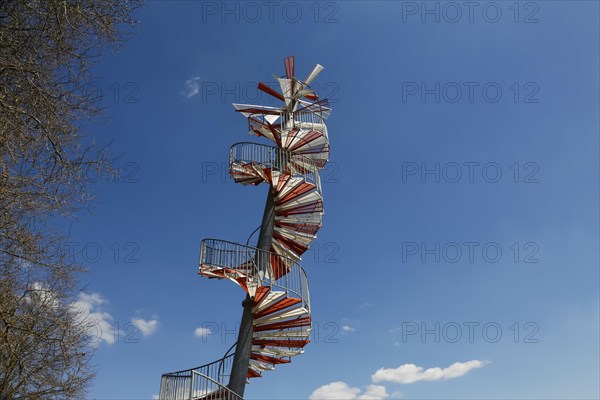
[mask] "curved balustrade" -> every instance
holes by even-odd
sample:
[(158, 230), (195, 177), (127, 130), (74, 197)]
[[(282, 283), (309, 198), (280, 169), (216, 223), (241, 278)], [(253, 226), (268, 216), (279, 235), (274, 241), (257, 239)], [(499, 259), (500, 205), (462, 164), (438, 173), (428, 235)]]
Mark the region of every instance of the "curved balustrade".
[(326, 130), (325, 119), (319, 112), (307, 111), (298, 111), (291, 114), (285, 111), (261, 111), (256, 113), (252, 113), (248, 118), (249, 127), (251, 131), (262, 128), (280, 130), (291, 130), (295, 128), (316, 131)]
[(234, 355), (232, 354), (219, 360), (194, 368), (174, 372), (166, 373), (162, 375), (159, 395), (159, 399), (180, 400), (240, 400), (243, 398), (238, 395), (225, 386), (225, 382), (229, 377), (229, 373), (233, 360)]
[(313, 184), (320, 193), (321, 191), (321, 184), (318, 166), (308, 157), (301, 154), (297, 154), (282, 148), (249, 142), (240, 142), (233, 145), (230, 149), (230, 169), (236, 164), (243, 166), (250, 165), (255, 165), (262, 168), (282, 173), (287, 173), (293, 176), (302, 176), (306, 182)]
[(328, 160), (329, 152), (328, 134), (324, 116), (320, 112), (308, 111), (298, 111), (291, 113), (280, 111), (263, 111), (255, 113), (251, 113), (248, 117), (249, 130), (253, 134), (266, 137), (275, 142), (278, 146), (306, 156), (312, 159), (316, 166), (320, 169), (324, 167)]
[[(200, 274), (213, 273), (217, 270), (223, 271), (223, 276), (239, 284), (241, 278), (250, 291), (255, 291), (257, 287), (269, 287), (273, 291), (281, 291), (302, 301), (301, 306), (310, 311), (310, 303), (308, 281), (306, 273), (302, 267), (291, 258), (256, 248), (218, 239), (204, 239), (201, 244), (201, 249), (199, 270)], [(266, 272), (258, 266), (267, 266)], [(249, 294), (254, 297), (254, 292)]]

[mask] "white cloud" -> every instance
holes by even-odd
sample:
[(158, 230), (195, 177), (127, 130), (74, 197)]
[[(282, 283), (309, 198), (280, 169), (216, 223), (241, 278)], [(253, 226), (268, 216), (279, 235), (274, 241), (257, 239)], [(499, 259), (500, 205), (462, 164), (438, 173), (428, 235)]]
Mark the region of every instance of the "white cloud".
[(385, 387), (380, 385), (368, 385), (366, 388), (365, 393), (358, 397), (359, 400), (377, 400), (384, 399), (389, 397)]
[(199, 92), (199, 86), (198, 82), (200, 79), (200, 77), (193, 77), (185, 81), (185, 90), (183, 93), (186, 98), (190, 98), (198, 94)]
[(38, 305), (43, 306), (54, 308), (58, 307), (59, 301), (55, 292), (51, 290), (48, 286), (40, 282), (34, 282), (29, 289), (30, 293), (24, 297), (25, 301), (31, 304), (33, 303)]
[(76, 313), (78, 322), (84, 325), (90, 335), (94, 338), (96, 343), (103, 341), (108, 344), (113, 344), (115, 341), (115, 333), (112, 327), (113, 317), (108, 313), (101, 310), (101, 306), (107, 302), (100, 293), (95, 293), (89, 294), (81, 292), (75, 302), (71, 304), (71, 310)]
[(384, 386), (376, 385), (368, 385), (362, 394), (359, 388), (349, 386), (344, 382), (340, 381), (336, 381), (322, 386), (313, 391), (313, 393), (309, 396), (309, 400), (381, 400), (389, 397)]
[(391, 369), (382, 368), (376, 371), (372, 376), (372, 381), (376, 383), (384, 381), (405, 384), (421, 381), (433, 381), (443, 379), (449, 379), (459, 377), (464, 375), (473, 369), (483, 367), (485, 362), (477, 360), (473, 360), (465, 362), (457, 362), (446, 368), (441, 368), (437, 367), (425, 369), (414, 364), (404, 364), (396, 368), (389, 368)]
[[(464, 375), (472, 369), (483, 367), (487, 362), (476, 360), (472, 360), (463, 363), (457, 362), (444, 369), (438, 367), (426, 369), (426, 370), (413, 364), (404, 364), (397, 368), (393, 369), (388, 369), (382, 368), (378, 370), (371, 376), (372, 382), (376, 383), (384, 381), (405, 384), (421, 381), (431, 381), (443, 379), (449, 379), (459, 377)], [(335, 381), (315, 389), (309, 396), (309, 400), (381, 400), (390, 398), (395, 399), (403, 398), (403, 394), (399, 391), (394, 391), (390, 396), (385, 386), (373, 384), (367, 386), (361, 394), (361, 388), (349, 386), (347, 383), (340, 381)]]
[(313, 393), (309, 396), (309, 400), (347, 400), (356, 399), (358, 394), (360, 393), (360, 388), (353, 388), (349, 387), (346, 383), (340, 381), (336, 381), (322, 386), (313, 391)]
[(152, 396), (152, 400), (158, 400), (159, 399), (159, 395), (156, 394)]
[(342, 330), (345, 332), (352, 332), (356, 331), (356, 329), (348, 325), (344, 325), (343, 327), (342, 325)]
[(213, 332), (208, 328), (203, 327), (199, 327), (195, 329), (194, 334), (197, 337), (204, 337), (213, 334)]
[(136, 325), (138, 329), (142, 332), (143, 336), (147, 336), (152, 334), (157, 330), (158, 326), (158, 321), (157, 319), (149, 320), (145, 320), (141, 318), (132, 318), (131, 322)]

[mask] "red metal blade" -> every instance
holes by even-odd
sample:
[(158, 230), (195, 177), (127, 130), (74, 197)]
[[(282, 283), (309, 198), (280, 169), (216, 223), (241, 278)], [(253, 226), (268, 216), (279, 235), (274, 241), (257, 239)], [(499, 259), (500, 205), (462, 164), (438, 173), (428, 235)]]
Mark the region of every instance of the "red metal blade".
[(293, 96), (295, 92), (294, 89), (294, 56), (288, 56), (284, 61), (285, 69), (287, 78), (291, 80), (291, 95)]
[(258, 89), (282, 101), (286, 101), (285, 100), (284, 96), (272, 88), (266, 85), (261, 82), (259, 82), (258, 87)]

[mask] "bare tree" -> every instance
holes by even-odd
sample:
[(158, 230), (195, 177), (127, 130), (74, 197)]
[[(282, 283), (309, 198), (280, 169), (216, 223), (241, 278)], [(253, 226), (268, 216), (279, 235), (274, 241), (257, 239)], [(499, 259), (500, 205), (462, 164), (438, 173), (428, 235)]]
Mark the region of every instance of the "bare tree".
[(92, 198), (90, 171), (97, 177), (112, 173), (106, 146), (98, 146), (85, 132), (86, 123), (97, 121), (103, 114), (97, 93), (86, 89), (91, 79), (90, 68), (103, 51), (119, 45), (132, 31), (135, 10), (140, 7), (140, 0), (0, 0), (0, 399), (50, 399), (83, 398), (94, 373), (89, 361), (92, 353), (87, 323), (72, 305), (79, 274), (82, 270), (60, 245), (68, 233), (65, 221), (74, 216), (76, 211), (88, 205)]

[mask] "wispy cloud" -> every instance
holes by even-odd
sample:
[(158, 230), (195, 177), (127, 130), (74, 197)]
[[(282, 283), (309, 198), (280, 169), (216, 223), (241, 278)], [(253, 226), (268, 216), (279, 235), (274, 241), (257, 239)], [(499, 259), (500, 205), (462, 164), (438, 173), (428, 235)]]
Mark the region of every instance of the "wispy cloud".
[(132, 318), (131, 322), (136, 325), (143, 335), (144, 336), (148, 336), (156, 332), (156, 331), (158, 327), (158, 319), (147, 320), (140, 318)]
[(457, 362), (446, 368), (441, 368), (437, 367), (425, 369), (414, 364), (404, 364), (396, 368), (389, 368), (391, 369), (382, 368), (376, 371), (372, 376), (372, 381), (376, 383), (385, 381), (403, 384), (408, 384), (420, 381), (434, 381), (444, 379), (450, 379), (459, 377), (464, 375), (473, 369), (482, 367), (487, 363), (477, 360), (472, 360), (465, 362)]
[(343, 325), (342, 328), (343, 331), (346, 332), (355, 332), (356, 330), (355, 328), (348, 325)]
[(200, 80), (200, 77), (193, 77), (187, 80), (186, 80), (184, 84), (185, 88), (183, 94), (186, 98), (190, 98), (197, 95), (199, 92), (199, 85), (198, 81)]
[(212, 334), (213, 333), (209, 328), (203, 327), (199, 327), (195, 329), (194, 334), (197, 337), (204, 337)]

